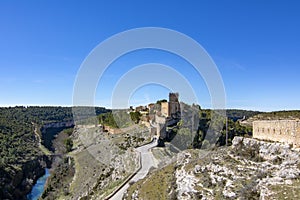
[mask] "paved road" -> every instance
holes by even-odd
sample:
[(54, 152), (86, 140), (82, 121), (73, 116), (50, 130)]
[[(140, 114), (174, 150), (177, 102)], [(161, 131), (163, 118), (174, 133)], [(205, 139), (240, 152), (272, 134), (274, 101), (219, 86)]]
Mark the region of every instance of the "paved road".
[(129, 187), (129, 182), (133, 181), (135, 182), (145, 177), (152, 166), (156, 167), (155, 163), (153, 159), (153, 156), (151, 152), (149, 149), (156, 146), (157, 145), (157, 141), (155, 141), (145, 146), (144, 146), (136, 148), (136, 152), (137, 151), (141, 153), (141, 159), (142, 165), (141, 170), (139, 170), (137, 174), (130, 180), (129, 180), (127, 184), (126, 184), (114, 195), (109, 199), (113, 200), (121, 200), (124, 193)]

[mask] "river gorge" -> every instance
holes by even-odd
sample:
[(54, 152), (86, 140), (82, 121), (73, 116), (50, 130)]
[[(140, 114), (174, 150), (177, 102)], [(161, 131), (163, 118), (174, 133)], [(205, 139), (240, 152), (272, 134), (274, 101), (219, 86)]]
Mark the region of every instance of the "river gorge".
[(27, 199), (30, 200), (37, 200), (42, 194), (44, 190), (45, 185), (48, 177), (50, 176), (50, 172), (48, 168), (45, 169), (45, 174), (37, 180), (36, 184), (33, 187), (31, 191), (27, 196)]

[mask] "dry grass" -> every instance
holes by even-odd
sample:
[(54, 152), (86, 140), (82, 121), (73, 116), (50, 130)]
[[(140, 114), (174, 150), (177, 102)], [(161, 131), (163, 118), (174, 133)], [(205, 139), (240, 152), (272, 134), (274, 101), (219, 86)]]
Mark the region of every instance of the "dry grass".
[(139, 199), (149, 200), (158, 199), (163, 200), (170, 199), (174, 193), (173, 191), (172, 193), (172, 187), (173, 189), (175, 179), (174, 178), (174, 172), (175, 170), (174, 165), (168, 165), (168, 166), (158, 171), (155, 171), (148, 176), (148, 177), (137, 182), (133, 184), (132, 185), (128, 190), (128, 195), (127, 199), (131, 199), (132, 194), (137, 190), (139, 190), (138, 195)]
[(264, 198), (267, 200), (271, 200), (292, 199), (300, 199), (300, 179), (295, 179), (291, 185), (278, 185), (270, 186), (270, 188), (269, 189), (273, 191), (271, 192), (275, 192), (269, 197)]

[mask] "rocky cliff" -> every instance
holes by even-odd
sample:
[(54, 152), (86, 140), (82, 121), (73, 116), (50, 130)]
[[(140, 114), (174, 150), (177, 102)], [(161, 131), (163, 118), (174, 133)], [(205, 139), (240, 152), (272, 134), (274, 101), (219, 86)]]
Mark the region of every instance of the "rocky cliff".
[[(157, 197), (157, 194), (162, 197), (178, 199), (297, 199), (300, 197), (299, 186), (300, 168), (299, 151), (285, 144), (265, 142), (250, 138), (235, 137), (231, 147), (223, 147), (213, 151), (193, 150), (188, 150), (181, 152), (175, 157), (175, 161), (166, 167), (153, 172), (146, 178), (132, 185), (127, 195), (126, 199), (149, 199)], [(169, 183), (160, 185), (162, 187), (149, 187), (149, 185), (163, 183), (164, 180), (169, 180)]]
[(1, 175), (1, 179), (0, 181), (3, 193), (0, 195), (1, 199), (26, 199), (26, 195), (30, 192), (32, 187), (36, 182), (38, 178), (45, 174), (45, 167), (50, 167), (51, 163), (51, 158), (47, 156), (40, 156), (23, 164), (19, 167), (11, 166), (9, 170), (0, 169)]

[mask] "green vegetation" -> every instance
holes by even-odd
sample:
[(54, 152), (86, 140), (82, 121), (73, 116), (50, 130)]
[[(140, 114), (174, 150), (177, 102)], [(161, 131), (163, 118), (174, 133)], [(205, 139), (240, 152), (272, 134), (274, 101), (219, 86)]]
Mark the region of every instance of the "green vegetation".
[(112, 113), (110, 111), (109, 113), (105, 113), (101, 114), (98, 116), (100, 124), (106, 125), (114, 128), (117, 128), (118, 126), (116, 122)]
[(73, 142), (71, 138), (68, 138), (64, 140), (65, 147), (67, 152), (70, 152), (71, 151), (73, 146)]
[[(197, 106), (193, 105), (181, 104), (182, 108), (182, 116), (181, 120), (177, 124), (177, 125), (169, 130), (169, 138), (165, 139), (168, 141), (171, 141), (176, 147), (182, 150), (192, 148), (210, 148), (214, 143), (218, 146), (222, 146), (226, 144), (226, 117), (220, 114), (219, 110), (201, 109)], [(232, 145), (231, 144), (232, 139), (236, 136), (245, 136), (247, 137), (252, 135), (252, 127), (248, 127), (240, 125), (241, 124), (237, 121), (232, 120), (237, 119), (241, 116), (246, 116), (248, 117), (258, 113), (256, 112), (240, 110), (229, 110), (230, 119), (228, 116), (227, 121), (228, 145)]]
[[(69, 121), (73, 120), (72, 107), (43, 107), (35, 106), (31, 107), (18, 106), (14, 107), (0, 108), (0, 181), (0, 196), (4, 198), (13, 199), (23, 198), (27, 191), (21, 188), (21, 193), (15, 192), (17, 187), (22, 187), (22, 179), (32, 178), (33, 174), (34, 168), (30, 168), (27, 174), (24, 174), (20, 171), (25, 168), (28, 163), (41, 157), (46, 151), (42, 151), (39, 146), (39, 137), (40, 132), (39, 128), (48, 123), (57, 122)], [(96, 108), (96, 114), (100, 114), (102, 112), (107, 112), (107, 110), (103, 108)], [(20, 176), (16, 176), (16, 174), (20, 174)], [(34, 133), (36, 129), (37, 134)]]
[(54, 151), (53, 146), (53, 140), (57, 134), (64, 130), (66, 128), (64, 127), (50, 127), (52, 128), (48, 128), (44, 130), (42, 130), (42, 144), (48, 149), (53, 152)]
[(74, 161), (75, 160), (70, 157), (63, 157), (62, 162), (59, 163), (51, 173), (51, 175), (47, 181), (47, 186), (41, 197), (43, 199), (56, 199), (59, 197), (65, 197), (69, 195), (70, 193), (69, 183), (71, 182), (74, 175), (75, 174)]
[(110, 127), (113, 128), (124, 128), (134, 124), (134, 123), (138, 123), (140, 117), (140, 113), (138, 112), (132, 112), (129, 114), (128, 115), (127, 110), (114, 110), (113, 112), (109, 112), (98, 115), (99, 123)]
[[(59, 107), (27, 107), (20, 106), (18, 107), (0, 108), (0, 172), (1, 170), (0, 196), (4, 198), (16, 198), (15, 187), (20, 187), (17, 185), (11, 185), (12, 181), (15, 181), (17, 175), (28, 162), (36, 159), (44, 153), (39, 148), (38, 137), (34, 132), (34, 124), (42, 125), (44, 123), (49, 121), (51, 122), (56, 120), (61, 121), (64, 119), (70, 119), (72, 115), (70, 109)], [(22, 180), (22, 176), (17, 180)]]
[[(37, 106), (31, 107), (18, 106), (16, 107), (0, 108), (0, 176), (1, 180), (0, 185), (0, 196), (4, 198), (13, 198), (15, 189), (21, 185), (21, 181), (12, 186), (16, 174), (21, 174), (20, 172), (28, 162), (36, 159), (45, 154), (46, 150), (42, 151), (39, 142), (39, 137), (42, 137), (42, 142), (47, 148), (51, 149), (52, 145), (53, 136), (65, 128), (52, 129), (46, 130), (54, 133), (43, 135), (40, 129), (44, 124), (60, 122), (73, 120), (72, 108), (68, 107), (41, 107)], [(226, 124), (224, 118), (218, 116), (218, 112), (202, 109), (196, 106), (182, 105), (183, 112), (186, 116), (174, 127), (170, 131), (170, 138), (181, 147), (188, 148), (209, 148), (213, 143), (221, 146), (226, 144)], [(254, 111), (236, 110), (232, 109), (227, 111), (228, 121), (227, 123), (228, 139), (229, 146), (234, 136), (251, 136), (252, 132), (251, 127), (242, 126), (237, 120), (240, 119), (300, 119), (300, 111), (295, 110), (291, 111), (282, 111), (265, 113)], [(140, 113), (136, 112), (127, 113), (127, 110), (117, 110), (111, 111), (104, 108), (80, 107), (76, 107), (75, 110), (80, 111), (79, 119), (87, 123), (95, 123), (95, 118), (88, 115), (90, 110), (94, 111), (100, 123), (115, 128), (121, 128), (128, 127), (140, 121)], [(65, 129), (65, 137), (61, 138), (63, 152), (68, 152), (72, 150), (73, 146), (73, 141), (69, 138), (72, 133), (73, 129)], [(120, 148), (125, 149), (137, 143), (139, 144), (144, 142), (142, 137), (125, 137), (124, 142)], [(167, 100), (158, 100), (156, 107), (160, 104)], [(216, 117), (212, 120), (213, 112)], [(210, 135), (217, 137), (206, 137)], [(244, 152), (246, 155), (250, 152)], [(217, 138), (217, 140), (212, 139)]]
[(158, 100), (156, 103), (156, 104), (161, 105), (162, 102), (167, 102), (167, 100), (165, 99), (161, 99), (163, 100)]
[(34, 133), (34, 128), (33, 123), (40, 126), (45, 123), (56, 121), (60, 122), (66, 120), (72, 120), (72, 115), (71, 108), (57, 107), (29, 107), (17, 106), (19, 107), (0, 108), (0, 149), (1, 147), (0, 156), (0, 167), (4, 168), (10, 165), (14, 165), (16, 166), (21, 165), (27, 161), (33, 159), (38, 156), (42, 154), (39, 150), (37, 137)]
[(141, 115), (140, 112), (134, 111), (136, 112), (130, 112), (130, 116), (132, 121), (133, 121), (137, 124), (140, 120)]
[(68, 128), (63, 131), (63, 132), (69, 136), (71, 136), (71, 134), (72, 134), (74, 129), (72, 128)]
[[(195, 136), (193, 143), (193, 147), (196, 148), (203, 148), (202, 146), (202, 142), (206, 143), (205, 144), (205, 147), (209, 147), (210, 146), (208, 145), (213, 143), (211, 141), (215, 142), (218, 146), (222, 146), (226, 144), (226, 118), (219, 116), (215, 112), (215, 119), (213, 123), (211, 120), (211, 110), (202, 110), (198, 113), (200, 114), (199, 121), (199, 128)], [(247, 127), (240, 125), (241, 124), (237, 121), (233, 121), (232, 119), (227, 119), (228, 146), (229, 145), (231, 145), (231, 142), (235, 136), (251, 136), (252, 134), (252, 127)], [(216, 141), (210, 140), (212, 139), (206, 137), (209, 131), (211, 131), (209, 135), (216, 135), (217, 140)], [(223, 126), (219, 126), (220, 123)], [(214, 124), (218, 124), (217, 126)], [(222, 120), (221, 122), (219, 121)]]
[(300, 119), (300, 110), (291, 110), (289, 111), (281, 111), (269, 112), (261, 113), (253, 117), (253, 118), (262, 120), (267, 119), (271, 119), (275, 120), (280, 119)]
[(259, 114), (263, 112), (255, 111), (244, 110), (232, 109), (227, 109), (226, 112), (227, 117), (232, 120), (235, 121), (236, 121), (240, 119), (247, 119), (254, 116)]

